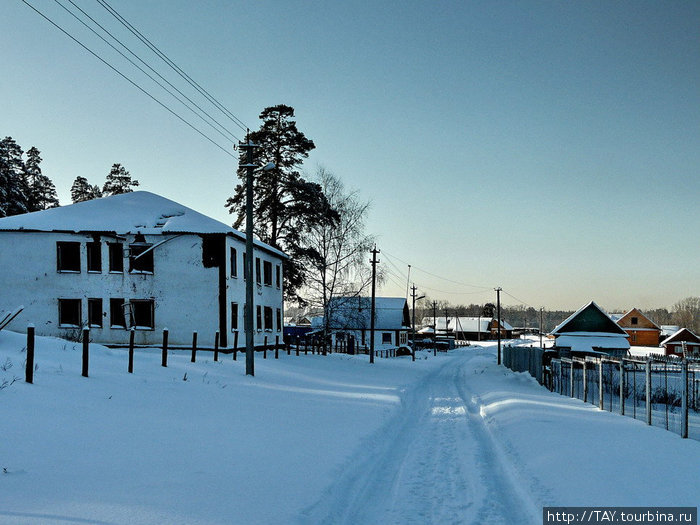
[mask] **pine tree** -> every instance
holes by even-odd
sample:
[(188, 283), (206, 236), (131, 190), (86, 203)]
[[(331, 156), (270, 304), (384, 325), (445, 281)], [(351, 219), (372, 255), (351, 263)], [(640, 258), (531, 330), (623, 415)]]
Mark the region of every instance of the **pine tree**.
[[(287, 253), (291, 259), (285, 263), (284, 275), (285, 298), (302, 304), (303, 300), (297, 293), (306, 280), (306, 269), (320, 257), (318, 253), (309, 243), (307, 237), (311, 224), (328, 221), (337, 221), (337, 214), (333, 211), (324, 195), (320, 185), (303, 179), (298, 170), (304, 160), (315, 147), (314, 143), (298, 130), (294, 119), (294, 108), (284, 105), (277, 105), (263, 110), (259, 116), (263, 122), (259, 130), (249, 134), (249, 139), (260, 147), (256, 153), (259, 165), (274, 163), (275, 169), (269, 171), (257, 170), (254, 175), (254, 232), (261, 240)], [(236, 186), (234, 197), (228, 199), (226, 205), (230, 213), (236, 213), (235, 228), (240, 228), (245, 220), (245, 189), (246, 169), (241, 169), (238, 174), (241, 183)]]
[(40, 166), (41, 159), (40, 152), (36, 147), (31, 147), (26, 154), (28, 159), (24, 162), (23, 173), (23, 179), (25, 184), (28, 189), (28, 211), (37, 211), (59, 206), (58, 198), (55, 186), (47, 176), (42, 174)]
[(139, 182), (132, 179), (130, 174), (120, 163), (114, 163), (102, 189), (103, 196), (115, 195), (132, 192), (134, 187), (139, 186)]
[(82, 202), (102, 197), (102, 192), (98, 185), (90, 185), (86, 178), (78, 176), (73, 183), (71, 190), (71, 198), (73, 203)]
[(25, 213), (29, 211), (28, 206), (28, 198), (29, 190), (23, 177), (24, 164), (22, 158), (23, 152), (21, 148), (12, 138), (8, 136), (0, 142), (0, 217)]

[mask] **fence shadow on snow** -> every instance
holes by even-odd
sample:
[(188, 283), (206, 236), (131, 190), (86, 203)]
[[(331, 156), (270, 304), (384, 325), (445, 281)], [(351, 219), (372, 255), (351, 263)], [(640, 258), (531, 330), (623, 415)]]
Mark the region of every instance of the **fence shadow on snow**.
[(542, 348), (505, 346), (502, 360), (506, 367), (519, 372), (528, 372), (541, 384), (554, 392), (576, 398), (605, 410), (644, 421), (648, 424), (660, 427), (678, 434), (682, 437), (700, 440), (700, 360), (671, 358), (653, 356), (646, 359), (635, 358), (587, 357), (554, 358), (548, 363)]

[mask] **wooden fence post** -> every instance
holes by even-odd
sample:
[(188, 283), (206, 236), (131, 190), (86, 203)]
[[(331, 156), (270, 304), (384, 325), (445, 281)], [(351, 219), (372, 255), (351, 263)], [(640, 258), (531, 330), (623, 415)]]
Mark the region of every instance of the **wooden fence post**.
[(283, 343), (286, 349), (287, 354), (289, 357), (291, 350), (291, 346), (289, 342), (290, 341), (283, 341)]
[(688, 398), (688, 363), (684, 356), (681, 366), (682, 393), (681, 406), (681, 438), (688, 438), (688, 420), (689, 414), (688, 407), (689, 409)]
[(128, 373), (133, 373), (134, 355), (134, 347), (135, 331), (132, 326), (130, 329), (129, 341), (128, 360)]
[(168, 342), (168, 333), (169, 333), (167, 328), (164, 328), (163, 331), (162, 354), (162, 367), (167, 367), (167, 362)]
[(193, 331), (192, 348), (191, 358), (191, 362), (196, 362), (197, 342), (197, 331)]
[(574, 362), (573, 357), (570, 362), (570, 378), (569, 393), (570, 397), (574, 398)]
[(582, 364), (583, 386), (583, 400), (585, 404), (587, 402), (588, 394), (587, 368), (587, 362), (584, 356), (584, 360)]
[(84, 328), (82, 332), (82, 377), (88, 377), (89, 359), (89, 328)]
[(650, 425), (652, 424), (652, 417), (651, 394), (651, 359), (647, 357), (645, 370), (646, 410), (646, 416), (647, 424)]
[(264, 343), (263, 358), (266, 359), (267, 359), (267, 349), (268, 337), (266, 336), (264, 336)]
[(602, 410), (604, 409), (604, 395), (603, 372), (603, 360), (599, 358), (598, 367), (598, 376), (599, 404), (599, 409)]
[(233, 356), (233, 360), (236, 361), (237, 359), (237, 354), (238, 340), (239, 332), (237, 331), (235, 332), (234, 333), (234, 341)]
[(33, 324), (29, 324), (27, 328), (27, 358), (25, 370), (25, 382), (32, 384), (33, 382), (34, 363), (35, 343), (35, 328)]
[(279, 335), (276, 335), (275, 338), (275, 359), (278, 359), (279, 357)]
[(624, 359), (621, 358), (620, 363), (619, 372), (620, 376), (619, 385), (620, 409), (620, 414), (624, 416), (625, 414), (625, 378)]
[(220, 332), (216, 330), (215, 335), (215, 340), (214, 357), (214, 361), (218, 361), (219, 348), (220, 336)]

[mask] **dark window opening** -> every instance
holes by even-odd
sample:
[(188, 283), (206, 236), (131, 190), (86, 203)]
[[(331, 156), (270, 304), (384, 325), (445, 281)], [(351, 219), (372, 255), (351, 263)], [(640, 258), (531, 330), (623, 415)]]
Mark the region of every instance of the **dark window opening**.
[(257, 321), (256, 328), (259, 330), (263, 329), (262, 328), (262, 313), (261, 306), (257, 304), (256, 313), (256, 323)]
[(275, 270), (275, 277), (276, 287), (279, 289), (281, 286), (281, 269), (280, 265), (276, 265)]
[(272, 330), (273, 328), (272, 322), (273, 320), (273, 312), (271, 307), (265, 306), (264, 309), (264, 328), (267, 330)]
[(637, 325), (638, 323), (638, 317), (632, 317), (631, 320), (631, 324), (633, 325)]
[(109, 261), (109, 272), (116, 272), (121, 273), (124, 271), (123, 254), (123, 243), (108, 243)]
[(232, 330), (237, 330), (238, 328), (238, 303), (233, 302), (235, 303), (231, 303), (231, 326)]
[(263, 261), (264, 283), (267, 287), (272, 285), (272, 263), (269, 261)]
[(87, 272), (102, 272), (101, 247), (101, 242), (86, 242), (87, 252)]
[(57, 242), (57, 270), (60, 272), (80, 272), (80, 242)]
[(59, 326), (66, 327), (80, 327), (81, 323), (81, 299), (58, 299), (59, 315)]
[(101, 328), (103, 325), (102, 298), (93, 298), (88, 300), (88, 321), (89, 327), (94, 327)]
[(138, 329), (154, 329), (155, 325), (154, 320), (154, 300), (131, 300), (130, 302), (133, 315), (133, 324)]
[(154, 273), (154, 264), (153, 251), (150, 244), (139, 244), (130, 244), (130, 267), (129, 269), (130, 273)]
[(257, 284), (261, 284), (261, 263), (260, 258), (255, 258), (255, 265), (256, 279), (255, 279)]
[(125, 307), (125, 302), (123, 298), (110, 298), (110, 326), (114, 328), (126, 328)]
[(382, 335), (382, 344), (392, 344), (392, 334), (389, 332), (383, 332)]
[(277, 308), (276, 311), (276, 319), (277, 331), (281, 331), (282, 329), (282, 320), (281, 309)]
[(230, 275), (233, 277), (237, 277), (238, 273), (237, 268), (237, 252), (236, 248), (231, 247), (233, 248), (230, 248)]

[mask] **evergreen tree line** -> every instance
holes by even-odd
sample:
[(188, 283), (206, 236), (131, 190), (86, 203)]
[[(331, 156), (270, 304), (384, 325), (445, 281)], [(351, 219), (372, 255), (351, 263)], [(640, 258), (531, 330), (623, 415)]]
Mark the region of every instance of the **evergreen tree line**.
[[(60, 206), (56, 189), (52, 180), (42, 173), (40, 152), (34, 145), (25, 153), (22, 148), (12, 137), (9, 136), (0, 141), (0, 217), (8, 216), (43, 210)], [(80, 202), (106, 196), (130, 192), (139, 184), (121, 164), (115, 163), (112, 167), (103, 186), (91, 185), (86, 178), (78, 176), (71, 187), (71, 198), (73, 203)]]
[(40, 152), (36, 147), (32, 147), (25, 153), (13, 138), (9, 136), (0, 141), (0, 217), (8, 216), (51, 208), (59, 205), (56, 189), (50, 178), (43, 174), (40, 167), (41, 159)]

